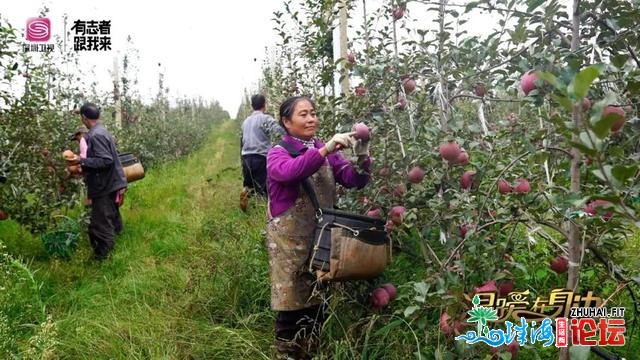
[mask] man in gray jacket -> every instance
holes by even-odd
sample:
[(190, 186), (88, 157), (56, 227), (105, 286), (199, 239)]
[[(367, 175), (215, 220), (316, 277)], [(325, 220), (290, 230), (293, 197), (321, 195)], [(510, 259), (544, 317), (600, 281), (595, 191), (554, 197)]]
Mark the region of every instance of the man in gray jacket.
[(268, 152), (272, 147), (271, 136), (276, 134), (282, 135), (286, 132), (273, 117), (265, 113), (266, 107), (266, 98), (262, 95), (252, 95), (251, 101), (251, 105), (254, 110), (252, 114), (243, 121), (241, 128), (242, 132), (241, 139), (241, 156), (242, 160), (243, 188), (240, 201), (240, 206), (243, 211), (246, 211), (250, 194), (254, 192), (265, 197), (267, 196), (266, 181), (266, 156)]
[(117, 191), (127, 187), (127, 183), (123, 168), (120, 162), (113, 137), (100, 121), (100, 110), (95, 104), (85, 103), (80, 109), (81, 121), (89, 130), (85, 137), (88, 145), (86, 158), (75, 158), (71, 162), (80, 164), (85, 175), (88, 197), (92, 199), (89, 229), (89, 239), (94, 252), (94, 258), (100, 260), (106, 259), (115, 246), (115, 239), (116, 224), (121, 221), (116, 200)]

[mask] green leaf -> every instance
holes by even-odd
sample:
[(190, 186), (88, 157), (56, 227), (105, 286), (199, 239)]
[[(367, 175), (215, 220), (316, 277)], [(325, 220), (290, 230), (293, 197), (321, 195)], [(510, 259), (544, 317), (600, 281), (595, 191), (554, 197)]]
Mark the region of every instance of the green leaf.
[(549, 72), (537, 71), (536, 73), (539, 79), (545, 80), (555, 87), (557, 89), (561, 90), (562, 88), (561, 84), (558, 81), (555, 75)]
[(576, 98), (581, 99), (586, 96), (592, 83), (601, 73), (604, 68), (604, 64), (596, 64), (588, 67), (579, 72), (573, 79), (567, 88), (568, 92)]
[(414, 313), (420, 308), (417, 306), (413, 305), (408, 307), (407, 307), (404, 312), (404, 316), (407, 317), (411, 316)]
[(590, 123), (592, 124), (591, 128), (596, 135), (601, 139), (607, 136), (610, 130), (612, 125), (617, 121), (622, 118), (617, 114), (610, 114), (606, 116), (601, 116), (602, 112), (598, 112), (592, 116)]
[(616, 165), (612, 167), (611, 173), (614, 178), (623, 183), (628, 179), (633, 176), (634, 176), (638, 169), (638, 165), (632, 166)]
[(588, 346), (571, 346), (569, 349), (570, 359), (573, 360), (587, 360), (589, 357), (590, 351), (590, 347)]
[(529, 0), (528, 3), (527, 13), (530, 13), (535, 9), (541, 5), (546, 1), (544, 0)]
[(588, 130), (580, 133), (579, 138), (580, 136), (581, 143), (589, 149), (598, 151), (602, 149), (602, 140), (599, 139), (592, 131)]
[(612, 63), (618, 68), (622, 68), (628, 60), (629, 56), (628, 54), (619, 54), (621, 55), (612, 56), (611, 59)]
[(615, 186), (620, 188), (621, 184), (612, 174), (612, 166), (610, 165), (604, 165), (603, 167), (604, 173), (602, 170), (598, 169), (593, 170), (592, 173), (597, 177), (604, 182), (606, 182), (610, 181)]
[(571, 99), (565, 96), (558, 95), (554, 93), (555, 94), (551, 94), (552, 99), (556, 101), (559, 104), (566, 110), (568, 111), (572, 111), (573, 107)]
[(471, 2), (467, 4), (468, 5), (464, 8), (464, 12), (468, 12), (474, 9), (480, 2), (481, 1), (471, 1)]

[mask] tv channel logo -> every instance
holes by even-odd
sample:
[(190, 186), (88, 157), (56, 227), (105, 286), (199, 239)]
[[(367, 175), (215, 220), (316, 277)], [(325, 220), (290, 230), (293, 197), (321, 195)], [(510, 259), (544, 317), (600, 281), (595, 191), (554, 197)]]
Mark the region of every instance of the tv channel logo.
[(36, 18), (35, 17), (27, 19), (26, 34), (26, 40), (34, 42), (44, 42), (49, 41), (51, 35), (51, 24), (49, 18), (44, 18), (40, 17)]

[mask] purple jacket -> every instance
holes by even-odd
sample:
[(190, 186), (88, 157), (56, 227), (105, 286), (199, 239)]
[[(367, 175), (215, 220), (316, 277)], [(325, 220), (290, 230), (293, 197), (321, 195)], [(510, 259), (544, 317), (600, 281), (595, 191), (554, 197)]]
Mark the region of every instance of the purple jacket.
[(362, 163), (363, 174), (359, 174), (354, 168), (349, 161), (337, 152), (328, 155), (326, 159), (317, 151), (325, 145), (315, 138), (314, 148), (307, 148), (299, 141), (289, 135), (285, 135), (282, 140), (291, 145), (301, 154), (294, 159), (282, 146), (275, 146), (267, 154), (267, 175), (270, 209), (271, 217), (276, 217), (288, 210), (295, 202), (299, 194), (301, 181), (315, 173), (328, 160), (336, 180), (340, 184), (348, 188), (356, 188), (360, 189), (366, 185), (370, 178), (369, 174), (371, 162), (370, 158)]

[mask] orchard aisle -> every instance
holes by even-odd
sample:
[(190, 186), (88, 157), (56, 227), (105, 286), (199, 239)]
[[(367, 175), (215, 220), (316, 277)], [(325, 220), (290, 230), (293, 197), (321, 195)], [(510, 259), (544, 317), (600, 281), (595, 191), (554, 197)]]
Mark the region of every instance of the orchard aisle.
[(241, 183), (236, 124), (230, 120), (213, 130), (204, 147), (179, 162), (150, 171), (145, 178), (131, 185), (122, 210), (126, 231), (117, 239), (116, 252), (104, 264), (88, 262), (89, 247), (85, 236), (80, 250), (70, 263), (47, 260), (35, 263), (37, 281), (43, 281), (43, 297), (47, 311), (53, 316), (57, 329), (55, 353), (65, 359), (253, 359), (268, 358), (272, 322), (269, 304), (267, 261), (260, 232), (263, 228), (265, 204), (253, 204), (248, 214), (241, 213), (238, 206), (238, 196)]

